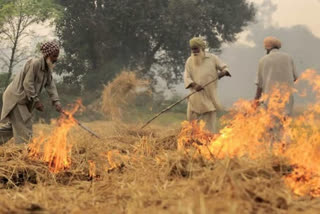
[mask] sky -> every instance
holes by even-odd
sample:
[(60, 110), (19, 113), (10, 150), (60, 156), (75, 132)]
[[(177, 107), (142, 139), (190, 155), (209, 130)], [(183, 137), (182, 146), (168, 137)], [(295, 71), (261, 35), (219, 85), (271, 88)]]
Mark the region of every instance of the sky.
[[(306, 27), (316, 36), (320, 38), (320, 22), (319, 24), (320, 16), (320, 0), (247, 0), (255, 4), (257, 9), (257, 21), (264, 24), (265, 27), (271, 26), (281, 28), (288, 28), (293, 27), (298, 25), (302, 25)], [(249, 33), (246, 29), (243, 33), (240, 33), (238, 42), (241, 42), (252, 46), (253, 44), (248, 41), (244, 41), (244, 37)], [(268, 4), (273, 4), (273, 9), (270, 8), (270, 10), (274, 10), (271, 14), (268, 14), (272, 11), (265, 12)], [(252, 23), (247, 29), (252, 27)]]
[[(281, 27), (290, 27), (298, 25), (304, 25), (308, 27), (314, 34), (320, 37), (320, 22), (319, 24), (320, 16), (320, 0), (270, 0), (277, 5), (277, 9), (272, 17), (272, 24)], [(258, 0), (258, 2), (262, 2), (260, 1)]]

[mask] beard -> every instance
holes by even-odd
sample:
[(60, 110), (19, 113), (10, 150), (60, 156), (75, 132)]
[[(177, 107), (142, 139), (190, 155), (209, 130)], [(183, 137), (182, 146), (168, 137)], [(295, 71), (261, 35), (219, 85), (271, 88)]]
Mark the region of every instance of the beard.
[(195, 54), (193, 53), (191, 54), (193, 55), (191, 55), (194, 66), (200, 66), (202, 63), (205, 56), (205, 55), (204, 51), (200, 50), (200, 52)]
[(49, 70), (51, 70), (52, 71), (54, 67), (54, 63), (56, 63), (52, 61), (50, 57), (49, 56), (46, 60), (46, 62), (48, 66)]

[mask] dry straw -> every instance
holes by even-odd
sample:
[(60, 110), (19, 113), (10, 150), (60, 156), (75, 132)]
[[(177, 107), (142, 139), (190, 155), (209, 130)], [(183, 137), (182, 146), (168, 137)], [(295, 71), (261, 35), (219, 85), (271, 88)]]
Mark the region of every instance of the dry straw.
[[(259, 156), (253, 159), (248, 156), (236, 156), (232, 158), (206, 158), (199, 154), (199, 145), (204, 144), (195, 137), (195, 130), (190, 130), (192, 138), (187, 138), (183, 146), (179, 145), (180, 150), (177, 149), (177, 138), (182, 136), (183, 132), (165, 127), (154, 127), (141, 131), (134, 125), (103, 121), (84, 124), (96, 132), (103, 140), (96, 139), (81, 130), (75, 125), (68, 134), (68, 143), (72, 144), (71, 168), (55, 174), (50, 172), (46, 163), (29, 159), (27, 147), (10, 143), (0, 146), (0, 213), (181, 213), (260, 214), (308, 214), (319, 213), (320, 207), (320, 199), (309, 196), (299, 197), (285, 184), (285, 177), (290, 174), (295, 166), (288, 163), (288, 159), (270, 154)], [(134, 74), (126, 72), (117, 77), (115, 81), (106, 86), (103, 99), (107, 113), (112, 112), (114, 118), (122, 114), (118, 106), (125, 106), (139, 88), (147, 86), (145, 81), (140, 82)], [(53, 130), (52, 126), (42, 125), (36, 125), (36, 132)], [(304, 134), (298, 142), (308, 142)], [(313, 147), (314, 155), (318, 155), (317, 147)], [(314, 137), (312, 142), (317, 142), (318, 137)], [(306, 149), (308, 144), (300, 144)], [(302, 152), (295, 152), (300, 156)], [(311, 131), (317, 132), (318, 128)], [(314, 124), (319, 124), (317, 120)]]
[[(95, 122), (86, 125), (98, 132), (106, 140), (100, 141), (86, 134), (76, 127), (71, 130), (68, 139), (73, 145), (71, 169), (55, 174), (51, 173), (46, 164), (39, 161), (32, 161), (28, 159), (26, 147), (7, 144), (0, 147), (0, 213), (170, 213), (242, 213), (246, 214), (257, 213), (261, 214), (278, 213), (318, 213), (320, 206), (319, 199), (294, 196), (290, 190), (283, 181), (283, 175), (290, 172), (286, 161), (272, 156), (254, 160), (244, 158), (238, 159), (208, 160), (199, 156), (195, 158), (190, 150), (187, 155), (177, 151), (176, 137), (180, 131), (166, 128), (156, 128), (148, 129), (143, 132), (138, 131), (135, 126), (120, 126), (114, 127), (114, 122)], [(36, 130), (50, 130), (50, 126), (36, 126)], [(94, 170), (96, 177), (90, 178), (89, 169)]]
[(136, 96), (142, 93), (149, 92), (147, 89), (149, 85), (149, 82), (138, 78), (135, 72), (129, 71), (124, 71), (117, 76), (114, 80), (104, 87), (102, 95), (102, 104), (101, 109), (103, 113), (107, 116), (111, 117), (112, 120), (120, 120), (123, 118), (125, 111), (129, 111), (128, 107), (130, 103), (131, 103), (135, 100)]

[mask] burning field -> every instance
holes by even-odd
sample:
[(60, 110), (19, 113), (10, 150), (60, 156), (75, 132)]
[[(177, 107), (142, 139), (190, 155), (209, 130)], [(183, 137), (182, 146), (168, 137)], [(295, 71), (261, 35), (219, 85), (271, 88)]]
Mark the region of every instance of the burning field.
[[(69, 117), (62, 117), (48, 125), (39, 124), (35, 126), (37, 137), (27, 146), (21, 146), (8, 143), (0, 147), (0, 213), (235, 213), (253, 214), (272, 213), (320, 213), (320, 101), (311, 105), (300, 115), (293, 118), (285, 118), (279, 113), (286, 100), (279, 101), (275, 90), (275, 97), (267, 111), (263, 108), (254, 109), (249, 101), (239, 101), (230, 112), (222, 120), (224, 125), (219, 134), (214, 135), (206, 131), (202, 122), (183, 122), (181, 127), (163, 127), (154, 125), (142, 130), (135, 124), (128, 125), (117, 121), (110, 122), (100, 121), (85, 124), (103, 138), (97, 139), (80, 129), (72, 116), (82, 105), (78, 105), (68, 113)], [(320, 77), (310, 70), (303, 74), (300, 81), (306, 81), (313, 87), (316, 96), (320, 95)]]

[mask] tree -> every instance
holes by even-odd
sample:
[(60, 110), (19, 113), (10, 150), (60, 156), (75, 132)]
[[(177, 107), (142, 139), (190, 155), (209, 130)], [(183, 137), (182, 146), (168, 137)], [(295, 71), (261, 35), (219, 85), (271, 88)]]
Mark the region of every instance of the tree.
[(32, 35), (31, 26), (34, 24), (42, 22), (53, 17), (56, 17), (58, 13), (57, 7), (49, 0), (0, 0), (0, 38), (2, 43), (3, 43), (2, 47), (5, 47), (4, 42), (7, 46), (7, 47), (0, 49), (1, 53), (1, 60), (4, 66), (8, 68), (8, 73), (7, 78), (5, 82), (8, 86), (12, 74), (13, 68), (20, 62), (25, 60), (27, 56), (26, 53), (26, 47), (22, 45), (23, 40)]
[(235, 36), (254, 18), (255, 8), (245, 0), (131, 0), (71, 0), (67, 1), (56, 0), (64, 9), (64, 15), (57, 23), (57, 32), (67, 55), (60, 66), (62, 72), (69, 74), (63, 81), (72, 85), (76, 82), (83, 85), (87, 89), (97, 89), (111, 79), (123, 68), (139, 70), (142, 75), (152, 77), (159, 76), (165, 79), (170, 84), (181, 80), (184, 63), (189, 54), (188, 42), (191, 37), (199, 35), (205, 36), (212, 50), (219, 51), (222, 43), (235, 41)]

